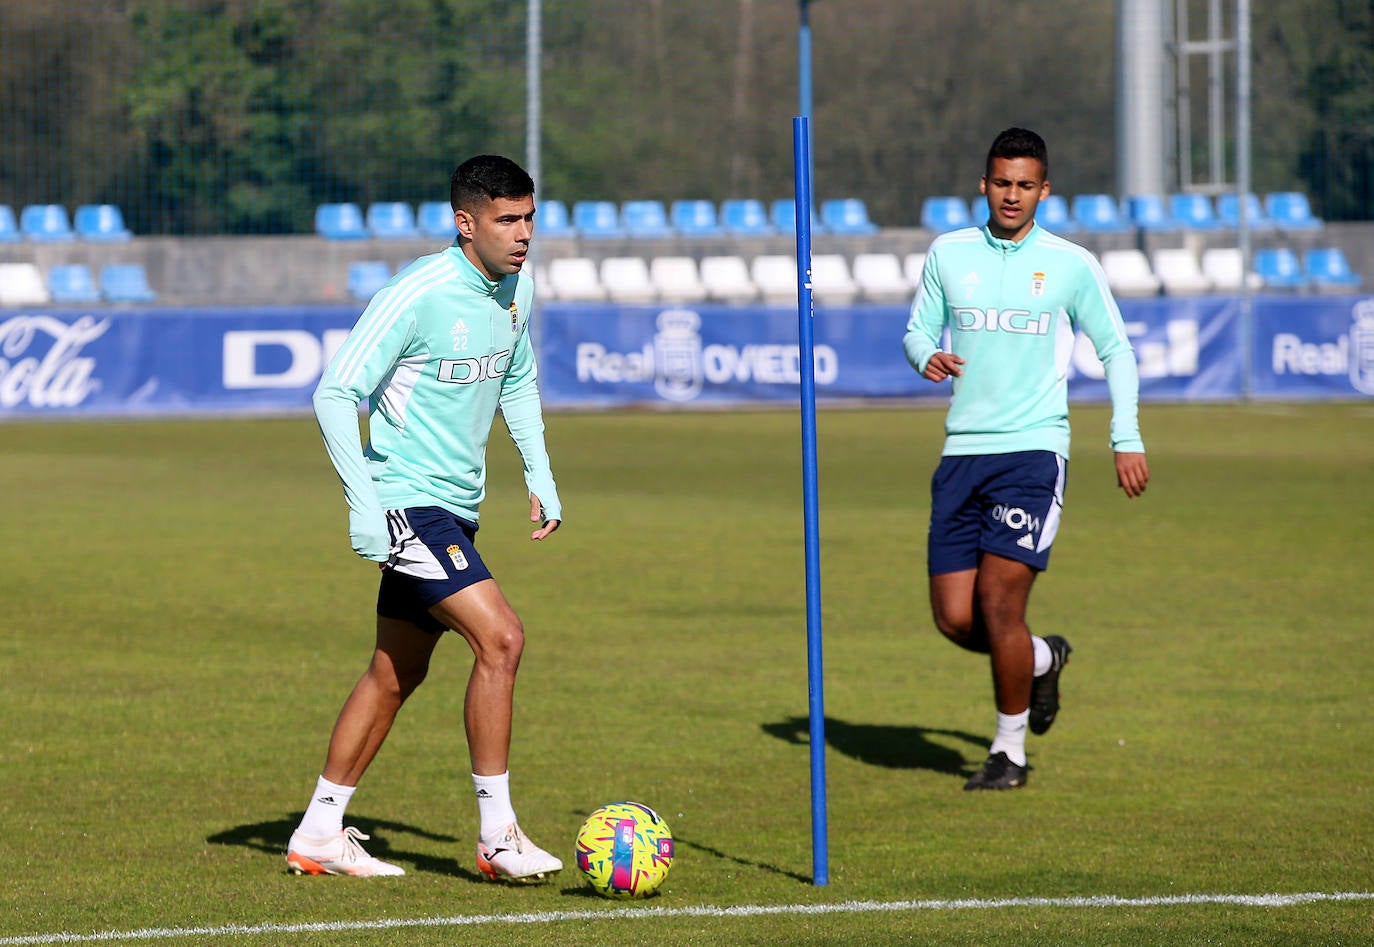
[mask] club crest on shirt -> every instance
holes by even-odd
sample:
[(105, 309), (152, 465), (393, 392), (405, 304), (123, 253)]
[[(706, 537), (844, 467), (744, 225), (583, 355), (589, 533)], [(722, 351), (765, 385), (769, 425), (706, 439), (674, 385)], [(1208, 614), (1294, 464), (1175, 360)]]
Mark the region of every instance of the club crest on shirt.
[(512, 301), (509, 307), (509, 309), (511, 316), (511, 331), (515, 333), (518, 329), (518, 325), (519, 315), (516, 303)]
[(1044, 295), (1045, 281), (1045, 272), (1034, 272), (1031, 283), (1031, 295), (1035, 297), (1040, 297)]
[(446, 551), (457, 570), (462, 571), (466, 570), (469, 564), (461, 547), (456, 544), (452, 544), (447, 547)]

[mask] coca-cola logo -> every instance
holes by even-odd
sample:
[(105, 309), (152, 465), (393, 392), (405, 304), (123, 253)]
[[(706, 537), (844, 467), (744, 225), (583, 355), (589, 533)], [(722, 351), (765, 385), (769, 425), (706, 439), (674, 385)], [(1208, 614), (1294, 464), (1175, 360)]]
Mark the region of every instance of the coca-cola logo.
[[(101, 386), (92, 376), (97, 360), (79, 355), (83, 347), (103, 335), (109, 327), (111, 320), (85, 315), (70, 323), (45, 315), (19, 315), (0, 323), (0, 408), (11, 408), (24, 404), (36, 408), (76, 407)], [(38, 351), (45, 340), (51, 340), (45, 352)]]

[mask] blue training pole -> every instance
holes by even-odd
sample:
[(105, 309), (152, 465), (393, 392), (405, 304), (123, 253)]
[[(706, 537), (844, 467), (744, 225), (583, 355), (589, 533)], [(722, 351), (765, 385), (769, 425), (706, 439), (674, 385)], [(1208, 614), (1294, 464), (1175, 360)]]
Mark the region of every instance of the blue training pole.
[(801, 403), (807, 623), (813, 859), (813, 883), (818, 886), (828, 885), (828, 855), (826, 802), (825, 745), (817, 477), (813, 319), (811, 280), (811, 167), (809, 117), (794, 117), (795, 204), (801, 387)]

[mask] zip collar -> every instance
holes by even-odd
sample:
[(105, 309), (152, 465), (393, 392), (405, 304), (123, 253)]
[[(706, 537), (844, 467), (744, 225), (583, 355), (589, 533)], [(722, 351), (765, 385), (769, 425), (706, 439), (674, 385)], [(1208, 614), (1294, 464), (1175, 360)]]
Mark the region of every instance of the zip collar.
[(517, 281), (519, 276), (518, 272), (504, 276), (501, 280), (494, 282), (487, 278), (463, 252), (456, 241), (445, 251), (459, 272), (463, 285), (467, 288), (479, 294), (495, 298), (501, 290)]
[(1031, 228), (1020, 242), (996, 237), (991, 233), (990, 226), (986, 224), (981, 227), (985, 240), (989, 247), (998, 252), (1004, 254), (1013, 253), (1038, 240), (1042, 230), (1038, 222), (1033, 220)]

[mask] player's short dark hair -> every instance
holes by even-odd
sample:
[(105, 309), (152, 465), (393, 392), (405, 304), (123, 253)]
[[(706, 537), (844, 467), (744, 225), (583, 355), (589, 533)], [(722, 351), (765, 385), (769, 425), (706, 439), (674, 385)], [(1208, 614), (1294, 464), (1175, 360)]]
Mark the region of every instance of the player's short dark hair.
[(985, 173), (990, 173), (992, 164), (995, 159), (1034, 158), (1042, 164), (1046, 178), (1048, 178), (1048, 154), (1047, 147), (1041, 136), (1034, 132), (1023, 128), (1011, 127), (1000, 132), (994, 140), (988, 152), (985, 169)]
[(450, 202), (454, 210), (462, 209), (473, 210), (486, 202), (500, 198), (518, 199), (533, 195), (534, 185), (532, 178), (521, 166), (507, 157), (496, 155), (478, 155), (466, 160), (455, 169), (451, 177)]

